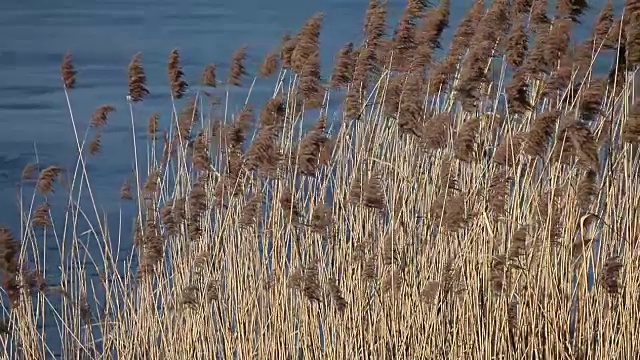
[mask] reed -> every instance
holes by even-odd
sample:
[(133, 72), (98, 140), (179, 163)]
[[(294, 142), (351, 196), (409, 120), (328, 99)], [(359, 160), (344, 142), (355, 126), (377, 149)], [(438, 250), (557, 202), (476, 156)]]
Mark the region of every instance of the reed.
[[(62, 58), (61, 79), (78, 144), (76, 172), (36, 161), (23, 169), (20, 186), (22, 220), (19, 232), (0, 226), (0, 283), (8, 303), (0, 329), (5, 358), (177, 359), (208, 358), (313, 359), (385, 358), (436, 359), (490, 358), (579, 359), (633, 359), (640, 350), (634, 334), (640, 321), (640, 215), (638, 197), (640, 114), (635, 87), (640, 9), (636, 1), (627, 1), (624, 14), (615, 14), (607, 1), (587, 41), (571, 39), (571, 28), (582, 20), (586, 1), (559, 1), (554, 14), (547, 14), (546, 0), (477, 2), (456, 29), (449, 29), (450, 2), (409, 1), (392, 35), (385, 33), (386, 2), (371, 0), (366, 10), (362, 42), (343, 45), (329, 81), (322, 80), (319, 58), (323, 13), (310, 17), (295, 36), (286, 35), (255, 72), (254, 83), (278, 76), (272, 97), (264, 104), (252, 104), (251, 89), (237, 114), (216, 99), (230, 97), (229, 86), (245, 88), (247, 46), (240, 47), (232, 56), (225, 88), (218, 86), (215, 64), (206, 65), (199, 78), (202, 87), (187, 85), (177, 49), (169, 55), (167, 93), (173, 109), (170, 114), (153, 113), (147, 120), (147, 157), (138, 157), (135, 124), (143, 121), (136, 105), (149, 95), (141, 54), (135, 54), (129, 66), (129, 103), (135, 170), (113, 193), (120, 196), (121, 215), (115, 219), (101, 215), (89, 182), (91, 175), (84, 152), (98, 157), (111, 123), (123, 120), (115, 105), (100, 105), (87, 124), (74, 120), (71, 96), (82, 81), (69, 53)], [(610, 74), (596, 74), (593, 63), (600, 58), (611, 60)], [(335, 119), (327, 107), (329, 96), (344, 100)], [(86, 144), (75, 129), (84, 127), (94, 137)], [(443, 47), (442, 36), (448, 30), (455, 36), (451, 44)], [(133, 233), (123, 232), (123, 222), (132, 221)], [(46, 265), (58, 261), (60, 274)], [(447, 48), (442, 58), (435, 58), (439, 47)], [(311, 109), (320, 109), (320, 118), (311, 118)]]

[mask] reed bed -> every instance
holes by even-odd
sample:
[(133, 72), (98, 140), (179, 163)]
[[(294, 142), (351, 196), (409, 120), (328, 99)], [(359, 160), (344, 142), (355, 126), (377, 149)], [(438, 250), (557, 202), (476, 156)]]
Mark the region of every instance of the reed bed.
[[(350, 359), (354, 358), (459, 359), (494, 358), (525, 359), (632, 359), (640, 355), (640, 344), (633, 335), (640, 324), (640, 202), (639, 175), (640, 111), (634, 76), (640, 62), (640, 2), (627, 0), (622, 14), (615, 14), (608, 0), (586, 40), (577, 42), (570, 34), (587, 8), (586, 1), (564, 0), (549, 14), (546, 0), (477, 1), (456, 29), (449, 29), (450, 0), (431, 5), (424, 1), (410, 0), (392, 33), (388, 35), (386, 2), (372, 0), (366, 10), (362, 39), (339, 50), (331, 76), (321, 79), (319, 38), (324, 14), (313, 15), (296, 34), (284, 35), (279, 48), (268, 53), (259, 69), (246, 69), (247, 46), (234, 52), (227, 76), (219, 76), (216, 64), (205, 65), (198, 84), (186, 82), (177, 48), (170, 53), (167, 66), (168, 96), (174, 111), (149, 117), (145, 144), (134, 126), (146, 120), (135, 111), (149, 94), (142, 53), (134, 55), (129, 65), (128, 103), (99, 105), (88, 124), (73, 116), (73, 94), (81, 80), (68, 53), (63, 59), (60, 78), (79, 152), (75, 169), (36, 162), (23, 170), (20, 230), (0, 228), (1, 268), (5, 315), (0, 336), (6, 358), (131, 359)], [(95, 200), (88, 163), (105, 151), (100, 140), (109, 135), (110, 122), (130, 117), (134, 171), (115, 192), (134, 217), (107, 218)], [(251, 89), (255, 81), (275, 81), (273, 96), (264, 104), (252, 104)], [(593, 71), (597, 61), (611, 61), (609, 74)], [(247, 99), (229, 99), (232, 88), (247, 89)], [(448, 47), (440, 42), (444, 31), (455, 34)], [(343, 102), (337, 111), (327, 108), (331, 97)], [(132, 234), (122, 231), (124, 221), (134, 223)], [(58, 261), (59, 277), (47, 264)], [(58, 251), (44, 251), (56, 243)], [(234, 101), (243, 107), (232, 112)]]

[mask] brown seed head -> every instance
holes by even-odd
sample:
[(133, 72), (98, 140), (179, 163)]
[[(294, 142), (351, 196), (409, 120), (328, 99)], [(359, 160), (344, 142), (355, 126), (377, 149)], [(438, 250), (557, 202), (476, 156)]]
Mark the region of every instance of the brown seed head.
[(91, 116), (91, 121), (90, 126), (96, 128), (105, 126), (107, 123), (107, 118), (109, 113), (116, 110), (113, 105), (104, 104), (96, 108), (96, 109)]
[(244, 66), (244, 62), (246, 58), (247, 54), (247, 45), (241, 47), (234, 52), (230, 66), (229, 72), (228, 83), (229, 85), (238, 86), (238, 87), (242, 86), (241, 80), (243, 76), (248, 74)]
[(72, 63), (72, 54), (68, 52), (63, 56), (63, 60), (60, 69), (63, 82), (65, 88), (70, 89), (74, 89), (76, 82), (76, 76), (77, 72), (74, 67)]
[(344, 87), (351, 82), (354, 69), (353, 68), (354, 63), (353, 58), (353, 43), (349, 42), (341, 48), (337, 56), (337, 60), (331, 78), (330, 86), (333, 88), (337, 88)]
[(170, 54), (167, 68), (168, 74), (168, 78), (172, 95), (174, 98), (178, 99), (182, 98), (185, 92), (187, 91), (188, 85), (183, 78), (184, 74), (181, 67), (180, 62), (180, 57), (179, 53), (177, 49), (173, 49)]
[(50, 215), (50, 205), (46, 202), (37, 206), (33, 213), (32, 220), (32, 225), (35, 227), (48, 227), (52, 226), (52, 223)]
[[(380, 45), (380, 41), (385, 34), (386, 25), (387, 7), (386, 2), (375, 0), (370, 0), (365, 16), (364, 25), (364, 32), (366, 39), (366, 46), (376, 49)], [(380, 57), (378, 60), (382, 60)]]
[(274, 74), (278, 69), (279, 54), (275, 51), (270, 51), (265, 57), (262, 64), (260, 68), (259, 75), (264, 78), (268, 77)]
[(216, 87), (217, 83), (216, 82), (216, 65), (212, 63), (213, 64), (209, 64), (205, 67), (201, 76), (201, 83), (206, 86), (215, 87)]
[(41, 171), (36, 184), (36, 188), (40, 193), (45, 194), (53, 193), (53, 185), (56, 179), (60, 176), (62, 172), (62, 168), (55, 166), (49, 166)]
[(30, 163), (26, 165), (25, 166), (21, 174), (21, 179), (22, 181), (35, 180), (36, 178), (36, 172), (38, 168), (38, 163)]
[(129, 88), (129, 94), (131, 101), (136, 102), (142, 101), (149, 93), (149, 92), (146, 86), (147, 80), (141, 61), (142, 54), (139, 52), (135, 54), (128, 66)]
[(155, 113), (150, 116), (148, 120), (147, 133), (151, 139), (156, 139), (157, 136), (159, 132), (159, 113)]
[(528, 52), (528, 36), (525, 30), (525, 25), (524, 18), (520, 17), (513, 25), (510, 33), (507, 39), (506, 61), (513, 67), (516, 68), (521, 67)]
[(102, 133), (98, 131), (93, 137), (91, 141), (89, 142), (88, 147), (89, 154), (93, 156), (97, 155), (101, 151), (102, 147), (102, 143), (101, 139), (102, 137)]
[(122, 185), (120, 191), (120, 198), (123, 200), (132, 200), (133, 198), (131, 190), (131, 184), (129, 180), (127, 179), (126, 178)]
[(281, 50), (280, 55), (282, 66), (283, 68), (287, 69), (291, 68), (292, 64), (292, 60), (293, 52), (295, 49), (298, 41), (294, 38), (292, 38), (290, 34), (286, 34), (282, 37), (281, 44)]
[(296, 45), (291, 55), (292, 64), (292, 68), (296, 73), (301, 74), (309, 57), (316, 56), (315, 54), (319, 52), (319, 40), (320, 32), (324, 15), (323, 13), (316, 13), (306, 21), (297, 36), (296, 41)]

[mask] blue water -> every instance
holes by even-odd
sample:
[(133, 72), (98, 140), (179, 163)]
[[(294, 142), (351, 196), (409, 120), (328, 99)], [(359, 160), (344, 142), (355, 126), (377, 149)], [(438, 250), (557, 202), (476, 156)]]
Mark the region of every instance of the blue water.
[[(132, 171), (132, 150), (128, 109), (125, 99), (127, 91), (127, 65), (134, 54), (141, 50), (151, 96), (136, 108), (140, 140), (144, 140), (146, 120), (153, 112), (160, 112), (162, 125), (166, 126), (171, 112), (166, 76), (166, 62), (171, 49), (179, 48), (187, 81), (195, 86), (205, 64), (218, 63), (218, 79), (224, 79), (232, 52), (241, 45), (249, 45), (247, 68), (255, 74), (265, 53), (279, 45), (281, 36), (287, 31), (296, 32), (307, 18), (320, 11), (325, 13), (321, 42), (324, 77), (329, 75), (334, 55), (345, 42), (361, 40), (362, 19), (369, 0), (326, 0), (304, 1), (282, 0), (261, 1), (257, 0), (217, 1), (189, 0), (175, 1), (159, 0), (99, 1), (59, 0), (54, 2), (41, 0), (25, 0), (20, 2), (0, 1), (0, 136), (0, 224), (10, 225), (19, 234), (19, 216), (16, 198), (16, 185), (23, 167), (38, 158), (43, 166), (54, 164), (73, 170), (78, 155), (59, 75), (59, 68), (63, 53), (71, 51), (77, 71), (77, 88), (71, 92), (72, 109), (80, 131), (84, 131), (95, 108), (106, 103), (115, 105), (117, 110), (110, 118), (103, 139), (103, 154), (87, 160), (92, 187), (100, 208), (111, 216), (110, 224), (116, 224), (120, 203), (118, 194), (121, 183)], [(452, 2), (451, 27), (444, 34), (444, 45), (448, 42), (457, 24), (472, 2), (464, 0)], [(275, 79), (257, 81), (254, 91), (255, 105), (259, 106), (272, 92)], [(389, 19), (392, 25), (406, 4), (403, 0), (389, 0)], [(593, 8), (585, 18), (585, 25), (590, 25), (605, 1), (591, 1)], [(235, 90), (231, 110), (238, 109), (246, 96), (246, 90)], [(123, 236), (123, 252), (131, 247), (130, 236)], [(65, 206), (63, 196), (52, 199), (62, 203), (52, 205)], [(619, 14), (623, 0), (615, 0), (615, 4)], [(247, 77), (245, 82), (248, 86), (252, 79)]]

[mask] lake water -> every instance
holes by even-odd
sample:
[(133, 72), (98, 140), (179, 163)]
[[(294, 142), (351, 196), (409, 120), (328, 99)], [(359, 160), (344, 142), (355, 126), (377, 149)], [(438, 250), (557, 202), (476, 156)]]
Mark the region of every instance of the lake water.
[[(325, 12), (325, 18), (321, 38), (323, 70), (328, 77), (334, 55), (345, 42), (361, 40), (362, 19), (369, 0), (326, 0), (304, 1), (282, 0), (261, 1), (255, 0), (218, 1), (191, 0), (173, 1), (161, 0), (97, 1), (59, 0), (55, 2), (40, 0), (26, 0), (19, 2), (4, 1), (0, 3), (0, 143), (0, 223), (9, 225), (18, 233), (19, 216), (16, 204), (16, 184), (25, 165), (35, 160), (36, 152), (42, 166), (56, 164), (74, 170), (77, 153), (66, 102), (61, 85), (59, 70), (62, 54), (71, 51), (77, 71), (77, 88), (71, 92), (72, 107), (80, 132), (84, 130), (95, 107), (106, 103), (115, 105), (118, 111), (111, 116), (103, 138), (103, 152), (88, 163), (94, 193), (100, 205), (115, 221), (119, 207), (118, 191), (123, 179), (132, 172), (132, 159), (129, 116), (125, 98), (127, 91), (127, 66), (134, 53), (141, 51), (151, 93), (149, 99), (136, 107), (136, 117), (139, 121), (141, 140), (150, 114), (160, 112), (162, 124), (166, 125), (171, 112), (166, 76), (166, 63), (171, 49), (179, 48), (187, 82), (195, 85), (205, 65), (212, 62), (218, 63), (218, 77), (224, 80), (231, 53), (241, 45), (249, 45), (248, 70), (255, 73), (265, 53), (279, 45), (281, 36), (287, 31), (296, 32), (305, 21), (316, 12)], [(471, 4), (471, 0), (453, 1), (451, 28), (445, 32), (443, 44), (450, 40), (454, 28)], [(258, 81), (254, 90), (256, 98), (265, 99), (272, 90), (275, 80)], [(389, 2), (389, 19), (394, 22), (407, 3), (397, 0)], [(605, 1), (591, 1), (593, 8), (586, 18), (585, 25), (590, 25)], [(246, 96), (246, 90), (234, 91), (237, 102), (231, 106), (235, 110)], [(124, 250), (130, 247), (130, 237), (125, 237)], [(622, 0), (615, 0), (617, 10), (621, 9)]]

